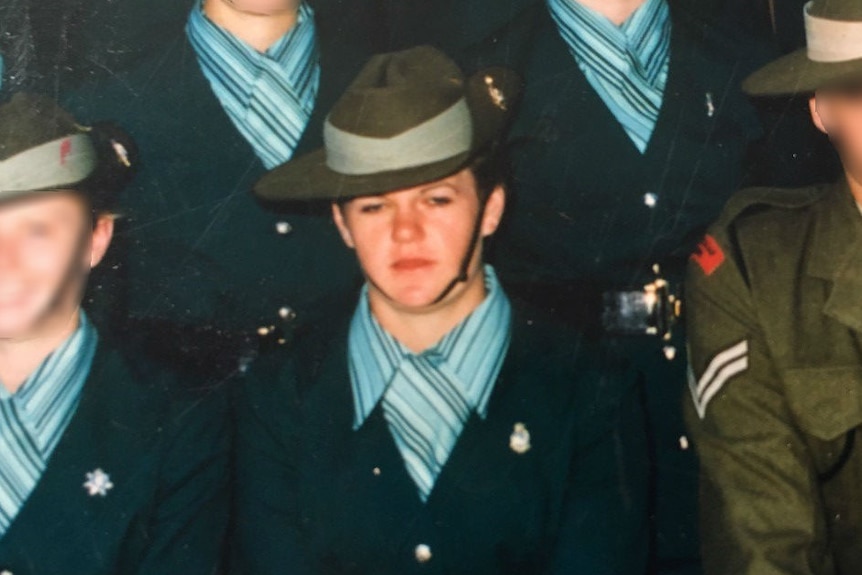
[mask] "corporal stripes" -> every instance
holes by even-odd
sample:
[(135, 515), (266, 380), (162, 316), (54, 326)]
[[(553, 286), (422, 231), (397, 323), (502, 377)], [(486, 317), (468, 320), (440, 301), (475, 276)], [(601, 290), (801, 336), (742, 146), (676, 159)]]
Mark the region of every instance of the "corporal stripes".
[(748, 357), (749, 347), (746, 339), (715, 355), (704, 371), (700, 379), (696, 380), (694, 375), (690, 368), (689, 379), (689, 385), (695, 407), (700, 418), (704, 418), (708, 404), (729, 380), (748, 369)]
[(295, 26), (264, 53), (260, 53), (208, 19), (198, 3), (191, 12), (186, 30), (205, 76), (209, 81), (214, 93), (238, 130), (251, 145), (265, 166), (270, 169), (290, 159), (303, 133), (313, 110), (320, 79), (319, 57), (313, 11), (307, 4), (301, 4)]
[(0, 385), (0, 480), (0, 534), (5, 533), (38, 482), (52, 453), (73, 416), (84, 384), (88, 376), (97, 345), (98, 336), (85, 314), (81, 311), (79, 328), (32, 373), (13, 396)]
[(603, 16), (573, 0), (547, 0), (551, 15), (570, 50), (587, 79), (622, 126), (636, 147), (643, 153), (646, 149), (656, 124), (663, 99), (669, 68), (671, 25), (669, 9), (665, 0), (648, 0), (619, 27)]
[(482, 304), (431, 348), (415, 355), (384, 330), (372, 315), (367, 298), (367, 286), (363, 291), (351, 324), (348, 349), (350, 374), (355, 408), (354, 428), (358, 430), (379, 402), (409, 474), (416, 484), (421, 499), (426, 502), (471, 413), (475, 410), (480, 417), (486, 417), (488, 403), (509, 345), (511, 314), (510, 305), (490, 266), (485, 267), (485, 282), (488, 293)]

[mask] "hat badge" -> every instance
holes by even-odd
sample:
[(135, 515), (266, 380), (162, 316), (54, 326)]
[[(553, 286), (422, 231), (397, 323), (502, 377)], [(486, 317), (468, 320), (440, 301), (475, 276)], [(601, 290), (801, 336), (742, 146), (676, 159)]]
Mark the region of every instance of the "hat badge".
[(509, 446), (511, 450), (520, 455), (528, 452), (531, 448), (531, 438), (529, 432), (524, 423), (515, 423), (512, 434), (510, 436)]
[(484, 81), (488, 89), (489, 95), (496, 106), (502, 110), (507, 110), (507, 104), (506, 99), (502, 91), (495, 85), (493, 77), (489, 75), (484, 75)]

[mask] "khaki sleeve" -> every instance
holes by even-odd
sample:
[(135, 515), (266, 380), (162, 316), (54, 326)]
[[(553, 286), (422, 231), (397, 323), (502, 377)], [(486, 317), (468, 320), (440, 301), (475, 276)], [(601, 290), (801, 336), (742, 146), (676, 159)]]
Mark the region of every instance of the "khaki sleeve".
[(815, 471), (804, 440), (795, 426), (782, 389), (782, 382), (760, 325), (770, 320), (760, 316), (738, 262), (743, 261), (739, 254), (732, 254), (726, 236), (719, 230), (707, 236), (690, 263), (687, 284), (687, 319), (690, 349), (689, 396), (685, 400), (686, 420), (701, 459), (700, 522), (705, 575), (834, 575), (835, 570), (826, 546), (826, 527)]

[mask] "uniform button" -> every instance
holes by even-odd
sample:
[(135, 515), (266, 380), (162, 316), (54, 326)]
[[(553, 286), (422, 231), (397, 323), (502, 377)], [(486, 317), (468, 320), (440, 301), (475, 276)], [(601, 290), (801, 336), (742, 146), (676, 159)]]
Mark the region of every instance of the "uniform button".
[(381, 474), (381, 469), (378, 467), (374, 467), (372, 471), (373, 475), (378, 476), (382, 475)]
[(288, 222), (284, 221), (278, 221), (275, 226), (276, 232), (280, 235), (285, 235), (289, 234), (292, 230), (292, 226)]
[(649, 193), (644, 194), (643, 199), (645, 205), (650, 208), (654, 208), (656, 205), (658, 200), (658, 196), (654, 193)]
[(418, 544), (415, 549), (415, 554), (416, 560), (420, 563), (426, 563), (431, 560), (432, 556), (431, 548), (425, 544)]
[(286, 306), (281, 308), (280, 307), (278, 314), (281, 319), (287, 321), (291, 321), (296, 318), (296, 312), (290, 307)]
[(679, 439), (679, 446), (681, 450), (685, 451), (689, 449), (690, 445), (688, 438), (684, 435), (682, 435)]

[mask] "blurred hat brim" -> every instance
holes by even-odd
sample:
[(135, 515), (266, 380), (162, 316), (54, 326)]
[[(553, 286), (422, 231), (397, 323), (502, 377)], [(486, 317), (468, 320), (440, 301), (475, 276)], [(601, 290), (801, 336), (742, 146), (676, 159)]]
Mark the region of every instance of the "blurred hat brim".
[(809, 59), (807, 49), (803, 48), (776, 60), (753, 73), (743, 83), (742, 89), (748, 94), (755, 96), (774, 96), (811, 93), (820, 89), (862, 82), (862, 58), (839, 62), (817, 62)]

